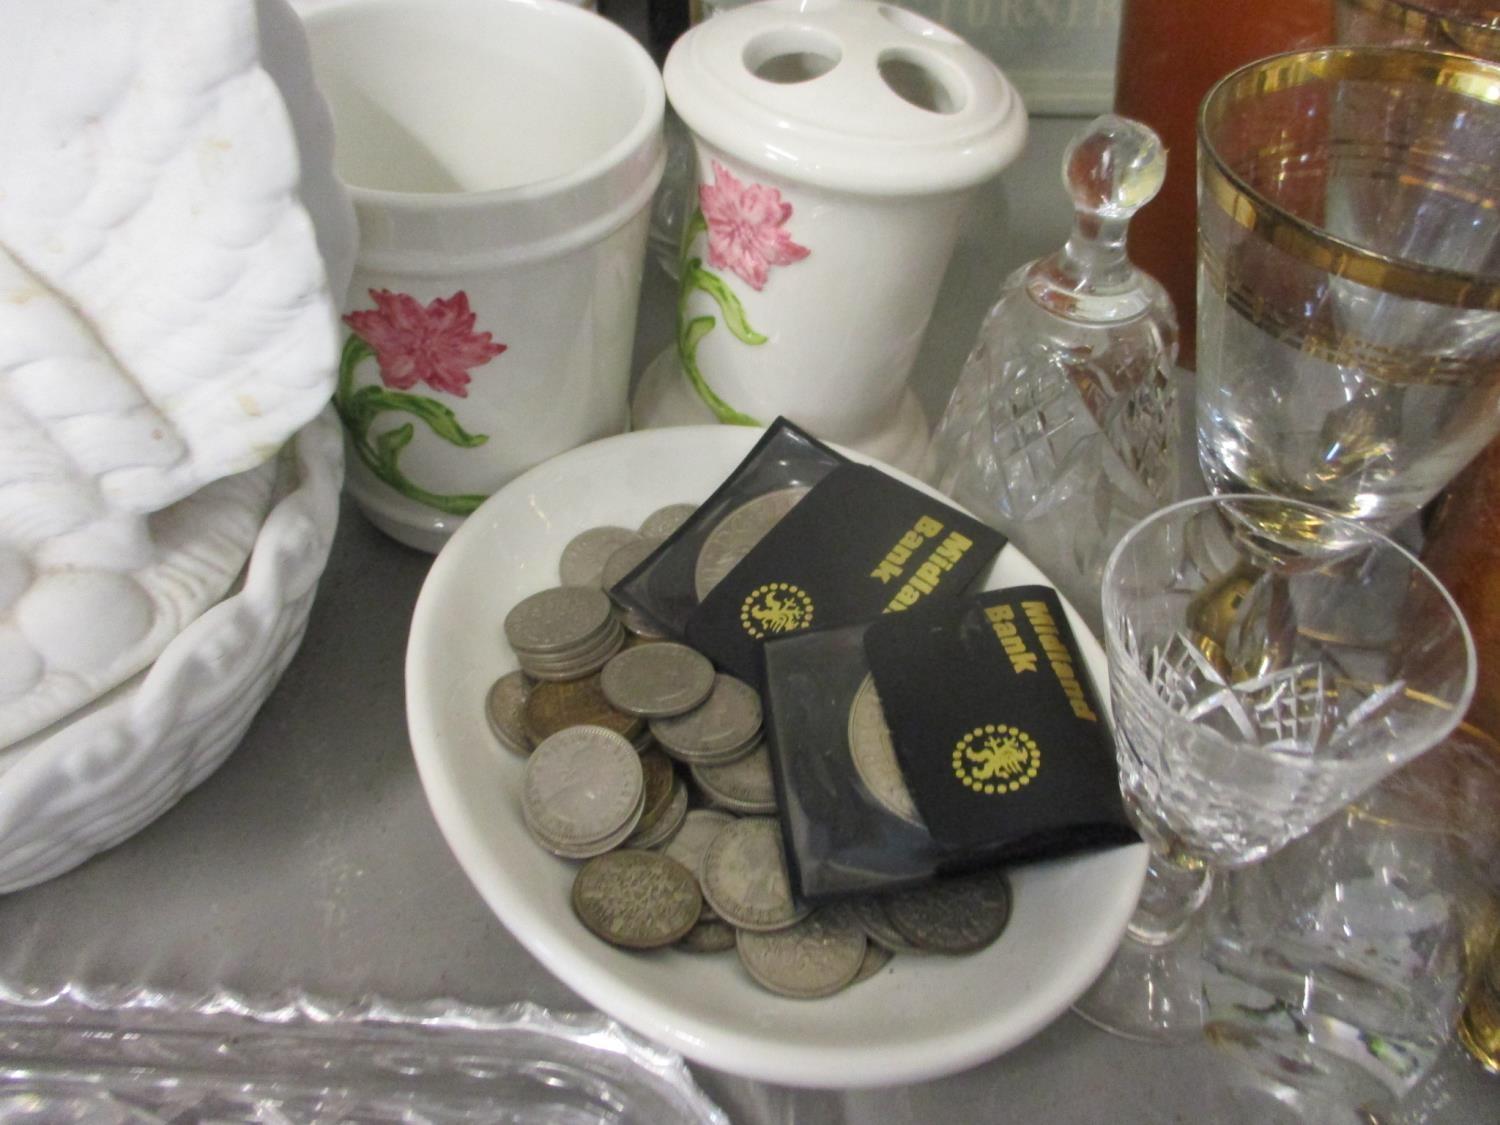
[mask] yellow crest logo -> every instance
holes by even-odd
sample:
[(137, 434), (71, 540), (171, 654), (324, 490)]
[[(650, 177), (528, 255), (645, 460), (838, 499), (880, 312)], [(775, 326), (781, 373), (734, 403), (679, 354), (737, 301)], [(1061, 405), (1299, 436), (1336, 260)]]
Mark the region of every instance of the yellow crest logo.
[(1002, 724), (988, 724), (975, 728), (956, 742), (952, 757), (952, 766), (955, 776), (974, 793), (1001, 794), (1018, 790), (1037, 776), (1041, 765), (1040, 749), (1029, 735), (1015, 727)]
[(804, 590), (790, 583), (778, 582), (758, 586), (742, 603), (740, 616), (742, 627), (753, 639), (761, 639), (769, 635), (787, 633), (809, 627), (813, 621), (814, 609), (812, 599)]

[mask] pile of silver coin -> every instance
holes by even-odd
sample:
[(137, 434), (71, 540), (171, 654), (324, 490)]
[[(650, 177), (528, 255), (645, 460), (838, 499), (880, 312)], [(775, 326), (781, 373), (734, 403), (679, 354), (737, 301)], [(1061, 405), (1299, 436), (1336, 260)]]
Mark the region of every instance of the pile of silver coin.
[[(695, 509), (675, 504), (649, 517), (638, 531), (615, 527), (594, 528), (572, 539), (562, 554), (559, 585), (522, 600), (507, 616), (503, 630), (522, 668), (498, 679), (487, 697), (487, 719), (501, 746), (527, 758), (521, 796), (522, 817), (533, 838), (551, 854), (583, 862), (573, 884), (572, 907), (583, 925), (606, 942), (628, 949), (674, 948), (699, 954), (735, 950), (749, 977), (772, 992), (795, 998), (825, 997), (879, 972), (896, 952), (970, 953), (997, 939), (1009, 916), (1009, 886), (1002, 874), (986, 873), (911, 891), (847, 901), (813, 910), (795, 901), (787, 874), (770, 757), (762, 738), (761, 698), (751, 686), (717, 671), (706, 657), (685, 645), (654, 638), (648, 624), (615, 612), (603, 591), (636, 566)], [(728, 572), (728, 556), (746, 553), (773, 523), (763, 503), (729, 543), (720, 538), (708, 571)], [(782, 498), (777, 517), (791, 508)]]

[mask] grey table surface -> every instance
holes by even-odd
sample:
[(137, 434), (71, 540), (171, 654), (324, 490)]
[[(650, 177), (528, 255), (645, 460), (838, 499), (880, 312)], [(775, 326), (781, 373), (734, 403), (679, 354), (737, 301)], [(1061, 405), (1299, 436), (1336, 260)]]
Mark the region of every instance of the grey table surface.
[[(409, 617), (431, 559), (384, 538), (348, 504), (302, 649), (240, 746), (220, 770), (139, 835), (51, 882), (0, 898), (0, 983), (27, 988), (140, 986), (192, 993), (224, 988), (267, 999), (302, 990), (334, 1001), (451, 999), (491, 1007), (523, 999), (564, 1012), (588, 1005), (539, 965), (493, 916), (452, 859), (426, 804), (409, 748), (403, 702), (403, 665)], [(697, 1079), (737, 1122), (1186, 1122), (1235, 1120), (1229, 1065), (1206, 1045), (1163, 1048), (1114, 1039), (1069, 1013), (1024, 1045), (984, 1065), (939, 1080), (890, 1089), (807, 1091), (774, 1087), (695, 1067)], [(965, 226), (913, 379), (929, 417), (938, 416), (985, 310), (1005, 272), (1059, 244), (1069, 219), (1058, 170), (1062, 149), (1081, 121), (1038, 119), (1024, 158), (980, 195)], [(1400, 1115), (1408, 1122), (1500, 1122), (1500, 1086), (1452, 1048)], [(636, 370), (670, 339), (672, 286), (654, 264), (647, 264)]]

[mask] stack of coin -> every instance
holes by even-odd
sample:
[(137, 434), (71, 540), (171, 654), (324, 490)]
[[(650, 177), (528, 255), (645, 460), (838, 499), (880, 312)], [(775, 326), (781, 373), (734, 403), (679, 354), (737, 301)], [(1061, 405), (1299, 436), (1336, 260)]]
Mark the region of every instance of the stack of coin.
[(601, 590), (584, 586), (563, 586), (540, 591), (517, 604), (506, 617), (503, 631), (524, 672), (538, 680), (562, 681), (580, 678), (600, 669), (621, 647), (626, 636), (609, 599)]
[(678, 716), (653, 719), (650, 724), (651, 733), (669, 755), (689, 765), (722, 765), (749, 754), (761, 740), (762, 708), (759, 696), (753, 688), (732, 676), (721, 673), (715, 676), (712, 690), (703, 703), (694, 709)]
[(679, 716), (697, 708), (706, 701), (715, 687), (715, 674), (712, 663), (700, 653), (682, 644), (665, 642), (635, 647), (620, 653), (608, 662), (601, 675), (601, 686), (605, 696), (613, 706), (626, 713), (649, 719)]
[(652, 748), (641, 754), (641, 762), (644, 774), (646, 794), (643, 811), (635, 830), (625, 842), (626, 847), (648, 849), (663, 845), (675, 835), (682, 826), (688, 814), (689, 796), (686, 786), (676, 772), (671, 761), (660, 750)]
[(533, 836), (545, 849), (565, 858), (582, 859), (600, 855), (622, 844), (636, 828), (644, 809), (644, 776), (639, 754), (623, 737), (602, 727), (580, 726), (563, 730), (542, 741), (528, 760), (522, 788), (522, 818)]
[(774, 815), (778, 808), (769, 750), (761, 740), (745, 755), (725, 764), (715, 765), (694, 765), (690, 767), (691, 776), (701, 790), (716, 806), (741, 815)]

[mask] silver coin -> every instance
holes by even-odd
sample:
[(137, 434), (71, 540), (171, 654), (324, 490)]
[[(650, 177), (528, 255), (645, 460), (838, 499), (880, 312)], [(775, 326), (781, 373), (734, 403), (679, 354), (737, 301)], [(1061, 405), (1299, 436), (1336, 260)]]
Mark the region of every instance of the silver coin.
[(600, 588), (603, 569), (606, 561), (617, 549), (640, 538), (639, 534), (627, 528), (615, 526), (603, 526), (589, 529), (574, 537), (563, 549), (559, 563), (560, 582), (564, 586), (583, 586)]
[(643, 774), (639, 754), (625, 737), (601, 727), (587, 725), (566, 728), (544, 739), (529, 758), (522, 788), (523, 818), (544, 843), (553, 842), (574, 851), (611, 838), (640, 817), (644, 793)]
[(849, 911), (850, 917), (872, 942), (894, 953), (916, 953), (922, 951), (905, 938), (891, 923), (884, 910), (878, 897), (870, 895), (844, 899), (838, 906)]
[(1009, 920), (1011, 903), (1009, 883), (1003, 872), (994, 871), (943, 879), (930, 884), (884, 897), (881, 905), (894, 928), (913, 944), (929, 951), (954, 954), (970, 953), (986, 947), (999, 937)]
[(490, 728), (502, 746), (513, 753), (524, 756), (531, 753), (533, 744), (525, 730), (523, 714), (530, 688), (524, 673), (520, 671), (511, 671), (497, 680), (486, 695), (485, 711)]
[(695, 564), (694, 578), (695, 592), (701, 602), (709, 593), (811, 489), (805, 486), (796, 486), (761, 495), (745, 503), (723, 518), (706, 537)]
[(779, 826), (774, 818), (750, 816), (727, 826), (711, 842), (703, 858), (700, 872), (704, 897), (722, 919), (739, 928), (760, 931), (779, 929), (792, 924), (807, 914), (810, 908), (799, 906), (792, 897)]
[(734, 812), (749, 815), (769, 815), (777, 812), (777, 802), (769, 750), (762, 740), (748, 754), (722, 765), (696, 764), (690, 767), (693, 778), (710, 799)]
[(624, 643), (625, 633), (618, 621), (612, 618), (603, 628), (575, 647), (553, 653), (518, 652), (518, 658), (528, 665), (545, 669), (556, 669), (595, 658), (602, 652), (616, 650)]
[(864, 959), (852, 983), (858, 983), (876, 974), (895, 957), (894, 947), (881, 941), (871, 933), (862, 916), (862, 905), (874, 905), (876, 915), (879, 919), (878, 931), (892, 933), (896, 942), (902, 946), (908, 945), (887, 923), (874, 895), (854, 898), (844, 898), (833, 904), (820, 908), (819, 914), (831, 917), (863, 933), (867, 939)]
[(659, 817), (647, 829), (638, 828), (626, 841), (627, 846), (642, 849), (652, 849), (670, 839), (681, 827), (688, 811), (689, 801), (687, 787), (679, 780), (674, 783), (668, 805)]
[(545, 849), (562, 858), (578, 860), (586, 860), (613, 850), (625, 844), (634, 832), (644, 805), (642, 799), (618, 830), (599, 840), (581, 844), (549, 839), (537, 830), (536, 825), (526, 822), (533, 836)]
[(675, 948), (691, 953), (718, 953), (734, 949), (736, 945), (736, 930), (728, 924), (714, 917), (701, 917), (694, 927), (676, 944)]
[(924, 827), (923, 822), (906, 785), (872, 676), (867, 675), (858, 689), (849, 714), (847, 735), (850, 754), (858, 776), (875, 799), (890, 812), (917, 827)]
[(695, 880), (681, 865), (659, 853), (627, 848), (596, 857), (580, 869), (573, 884), (571, 899), (575, 913), (589, 930), (611, 944), (639, 950), (672, 944), (689, 933), (698, 920), (702, 900)]
[(608, 629), (612, 621), (612, 605), (603, 591), (585, 587), (552, 587), (527, 597), (512, 608), (505, 618), (504, 631), (507, 641), (517, 654), (547, 655), (567, 652), (587, 645)]
[(721, 673), (717, 675), (710, 695), (699, 707), (680, 716), (652, 720), (650, 725), (655, 738), (669, 752), (689, 762), (722, 758), (736, 752), (746, 752), (753, 746), (762, 722), (761, 701), (755, 690), (743, 681)]
[(599, 641), (583, 653), (563, 661), (547, 660), (528, 655), (518, 655), (518, 660), (526, 673), (535, 679), (546, 681), (565, 681), (583, 678), (599, 670), (620, 651), (624, 644), (626, 634), (622, 627), (616, 626)]
[(686, 503), (678, 503), (661, 508), (649, 515), (640, 525), (639, 533), (644, 536), (664, 540), (672, 534), (697, 511), (697, 505)]
[(661, 540), (638, 536), (634, 541), (624, 544), (613, 552), (605, 562), (601, 575), (601, 585), (606, 591), (612, 588), (649, 557), (661, 545)]
[(666, 638), (670, 635), (656, 625), (644, 615), (632, 608), (625, 607), (620, 610), (619, 617), (622, 624), (633, 636), (647, 640), (658, 640)]
[(628, 713), (650, 718), (676, 716), (696, 708), (706, 700), (715, 687), (715, 674), (712, 663), (701, 654), (685, 645), (670, 642), (634, 647), (615, 656), (603, 668), (601, 684), (606, 697), (613, 706)]
[(680, 862), (697, 876), (700, 872), (702, 858), (714, 838), (737, 818), (725, 812), (700, 808), (688, 810), (681, 828), (662, 847), (663, 852)]
[(617, 621), (612, 618), (602, 628), (567, 647), (551, 652), (538, 652), (522, 649), (514, 650), (518, 660), (528, 672), (534, 667), (546, 671), (557, 670), (590, 658), (623, 642), (623, 630)]
[(670, 807), (675, 789), (681, 783), (671, 760), (657, 748), (640, 754), (644, 783), (644, 811), (633, 836), (637, 836), (654, 830)]
[(764, 987), (783, 996), (799, 999), (821, 998), (838, 992), (853, 982), (863, 963), (867, 942), (864, 934), (835, 915), (819, 912), (789, 927), (772, 932), (753, 932), (742, 929), (737, 935), (737, 949), (742, 963), (751, 976)]
[[(757, 729), (753, 737), (741, 744), (717, 754), (700, 754), (690, 757), (667, 750), (667, 754), (690, 766), (699, 765), (727, 765), (753, 753), (760, 744), (760, 733)], [(731, 807), (729, 811), (740, 811)]]
[(894, 958), (894, 953), (875, 941), (870, 940), (866, 942), (864, 959), (851, 984), (858, 984), (878, 974)]

